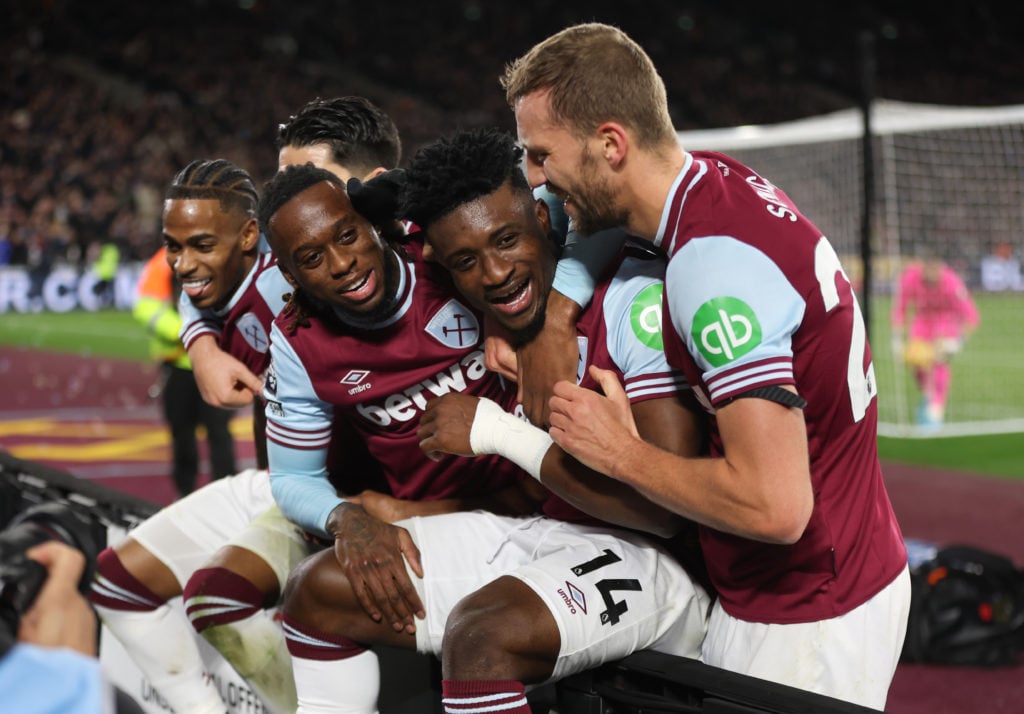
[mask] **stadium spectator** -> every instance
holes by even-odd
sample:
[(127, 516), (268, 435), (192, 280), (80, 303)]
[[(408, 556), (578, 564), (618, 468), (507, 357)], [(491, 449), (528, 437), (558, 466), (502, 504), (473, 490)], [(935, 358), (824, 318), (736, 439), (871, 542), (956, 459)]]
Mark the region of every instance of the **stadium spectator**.
[[(687, 9), (665, 4), (640, 14), (606, 0), (545, 6), (543, 11), (479, 2), (443, 4), (412, 22), (394, 22), (393, 4), (362, 7), (358, 23), (340, 16), (326, 0), (295, 4), (272, 0), (254, 6), (187, 1), (187, 14), (166, 6), (53, 3), (23, 3), (11, 8), (0, 29), (0, 56), (5, 57), (0, 98), (0, 194), (10, 194), (25, 210), (13, 227), (21, 230), (34, 205), (46, 196), (55, 199), (52, 216), (72, 231), (71, 243), (56, 251), (55, 259), (85, 268), (105, 226), (112, 226), (125, 262), (144, 261), (157, 247), (152, 235), (160, 217), (147, 209), (147, 197), (160, 196), (165, 178), (196, 156), (221, 156), (253, 169), (255, 178), (267, 178), (274, 168), (272, 121), (315, 96), (340, 96), (358, 87), (395, 117), (409, 147), (423, 145), (451, 126), (512, 126), (499, 92), (493, 90), (493, 76), (535, 36), (585, 19), (602, 18), (644, 38), (673, 90), (670, 111), (678, 130), (775, 122), (847, 108), (859, 90), (854, 29), (867, 28), (879, 32), (879, 97), (947, 104), (953, 86), (957, 104), (1024, 103), (1024, 88), (1012, 74), (1021, 47), (1006, 35), (1010, 27), (982, 4), (957, 13), (922, 14), (874, 2), (841, 8), (824, 24), (820, 12), (784, 19), (771, 5), (754, 6), (738, 16), (710, 3)], [(986, 37), (992, 53), (962, 52), (955, 66), (934, 55), (934, 47), (956, 47), (965, 25)], [(381, 47), (360, 25), (389, 28), (389, 37), (404, 48), (401, 58)], [(672, 53), (682, 40), (689, 50), (684, 58)], [(836, 27), (849, 28), (849, 37), (836, 36)]]
[(951, 267), (934, 255), (910, 262), (901, 274), (891, 314), (891, 319), (895, 349), (913, 370), (916, 383), (921, 393), (921, 400), (915, 415), (918, 424), (932, 428), (943, 423), (952, 382), (951, 359), (962, 349), (963, 343), (978, 326), (980, 317), (973, 299), (964, 282)]
[(1009, 241), (1003, 240), (995, 244), (990, 254), (982, 258), (980, 269), (981, 275), (981, 285), (984, 290), (995, 291), (1018, 290), (1024, 290), (1024, 275), (1021, 271), (1021, 265), (1019, 259), (1014, 256), (1013, 247)]
[[(172, 478), (179, 497), (185, 496), (194, 491), (200, 464), (197, 430), (201, 425), (205, 431), (209, 454), (210, 478), (217, 479), (237, 472), (234, 442), (230, 429), (231, 411), (209, 405), (201, 397), (186, 350), (178, 336), (181, 326), (181, 319), (175, 307), (179, 287), (174, 273), (168, 262), (166, 248), (160, 248), (148, 262), (139, 277), (133, 314), (150, 336), (150, 353), (159, 365), (158, 381), (151, 390), (151, 396), (160, 396), (165, 420), (170, 430), (172, 451)], [(177, 234), (175, 239), (183, 241), (191, 236), (179, 232), (184, 228), (191, 228), (188, 220), (172, 212), (165, 218), (164, 235)]]
[(681, 368), (712, 419), (712, 459), (681, 458), (639, 439), (616, 375), (591, 369), (605, 395), (576, 386), (573, 374), (553, 386), (550, 433), (557, 443), (590, 467), (630, 484), (655, 501), (700, 523), (705, 560), (718, 593), (702, 655), (709, 664), (879, 708), (883, 707), (903, 643), (910, 597), (906, 550), (883, 483), (876, 445), (877, 404), (871, 357), (857, 301), (832, 247), (778, 188), (728, 156), (681, 148), (667, 110), (665, 86), (646, 52), (622, 31), (600, 23), (570, 27), (539, 43), (509, 66), (501, 81), (514, 112), (532, 185), (545, 184), (565, 202), (566, 211), (581, 234), (618, 226), (667, 254), (664, 346), (672, 365)]

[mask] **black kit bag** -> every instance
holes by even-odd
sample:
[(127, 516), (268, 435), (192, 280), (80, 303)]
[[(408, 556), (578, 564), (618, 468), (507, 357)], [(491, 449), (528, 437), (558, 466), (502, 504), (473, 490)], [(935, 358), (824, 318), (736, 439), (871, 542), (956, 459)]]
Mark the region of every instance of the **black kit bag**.
[(1024, 574), (1006, 557), (972, 546), (959, 545), (940, 548), (934, 556), (911, 569), (912, 596), (906, 637), (901, 659), (906, 662), (989, 667), (1012, 665), (1020, 661), (1024, 648)]

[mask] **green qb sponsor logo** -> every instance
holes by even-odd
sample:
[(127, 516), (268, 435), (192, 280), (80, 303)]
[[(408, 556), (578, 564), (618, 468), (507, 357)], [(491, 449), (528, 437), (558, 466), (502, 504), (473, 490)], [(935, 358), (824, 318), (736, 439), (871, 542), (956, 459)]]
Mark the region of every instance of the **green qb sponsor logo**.
[(740, 299), (729, 297), (719, 297), (706, 302), (696, 312), (690, 333), (701, 352), (712, 366), (717, 367), (724, 365), (748, 353), (761, 343), (762, 335), (761, 327), (751, 307)]
[(662, 307), (663, 283), (649, 285), (634, 298), (630, 311), (630, 323), (633, 331), (640, 342), (653, 349), (663, 352), (662, 323)]

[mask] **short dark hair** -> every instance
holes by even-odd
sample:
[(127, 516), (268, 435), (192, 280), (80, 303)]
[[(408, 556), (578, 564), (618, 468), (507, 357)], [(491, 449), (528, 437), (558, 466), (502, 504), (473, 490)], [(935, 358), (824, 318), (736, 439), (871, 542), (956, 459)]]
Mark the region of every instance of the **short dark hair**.
[(300, 165), (287, 166), (264, 184), (263, 197), (259, 207), (259, 221), (261, 229), (273, 245), (274, 241), (269, 226), (271, 218), (282, 206), (304, 190), (320, 182), (328, 181), (345, 188), (342, 180), (330, 171), (316, 167), (311, 163)]
[(248, 217), (256, 217), (258, 201), (257, 191), (251, 177), (247, 171), (224, 159), (199, 159), (192, 162), (174, 176), (166, 194), (166, 199), (170, 200), (209, 199), (218, 200), (224, 210), (236, 209)]
[(334, 162), (347, 168), (355, 174), (365, 175), (379, 166), (388, 169), (397, 167), (401, 157), (401, 142), (397, 128), (389, 115), (367, 99), (355, 95), (325, 100), (318, 98), (308, 103), (278, 127), (277, 150), (287, 146), (302, 147), (323, 143), (330, 146)]
[(413, 158), (406, 174), (406, 184), (400, 210), (400, 214), (424, 230), (459, 206), (495, 192), (507, 182), (528, 194), (531, 190), (521, 166), (523, 151), (508, 133), (495, 129), (478, 129), (458, 132), (438, 140), (420, 149)]

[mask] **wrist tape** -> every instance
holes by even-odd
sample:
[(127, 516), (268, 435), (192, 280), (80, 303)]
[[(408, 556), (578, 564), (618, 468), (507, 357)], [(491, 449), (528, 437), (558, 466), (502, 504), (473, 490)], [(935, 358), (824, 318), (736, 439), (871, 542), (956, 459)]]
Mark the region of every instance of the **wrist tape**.
[(476, 411), (470, 434), (470, 445), (475, 455), (497, 454), (511, 461), (526, 471), (536, 480), (541, 481), (541, 467), (544, 457), (553, 441), (547, 432), (503, 410), (498, 404), (487, 398), (480, 398)]

